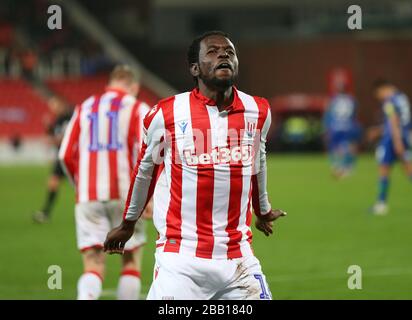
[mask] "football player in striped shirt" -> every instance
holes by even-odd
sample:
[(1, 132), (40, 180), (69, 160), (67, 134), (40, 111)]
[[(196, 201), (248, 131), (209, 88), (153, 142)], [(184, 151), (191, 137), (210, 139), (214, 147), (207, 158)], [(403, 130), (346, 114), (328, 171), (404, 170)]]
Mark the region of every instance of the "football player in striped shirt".
[(391, 169), (396, 160), (400, 160), (403, 165), (406, 174), (412, 183), (412, 167), (411, 136), (412, 123), (411, 120), (411, 112), (409, 100), (405, 94), (401, 92), (390, 82), (383, 79), (375, 81), (375, 97), (380, 101), (384, 115), (384, 123), (382, 129), (382, 137), (376, 152), (379, 168), (378, 195), (375, 203), (371, 210), (375, 215), (384, 215), (388, 213), (387, 199), (389, 187), (389, 180)]
[[(78, 282), (78, 299), (98, 299), (101, 293), (105, 267), (105, 255), (102, 249), (107, 232), (122, 221), (122, 214), (137, 153), (141, 146), (143, 119), (150, 108), (143, 102), (136, 100), (138, 85), (133, 72), (128, 66), (119, 65), (112, 71), (109, 83), (104, 93), (92, 96), (76, 107), (65, 134), (58, 154), (68, 177), (74, 182), (76, 194), (75, 216), (78, 247), (83, 256), (84, 272)], [(140, 280), (141, 247), (145, 242), (144, 220), (140, 220), (131, 230), (130, 239), (125, 245), (125, 253), (122, 258), (122, 269), (117, 292), (118, 299), (138, 299), (141, 285)], [(151, 211), (150, 206), (146, 210)]]
[(234, 81), (238, 73), (238, 60), (235, 47), (226, 33), (214, 30), (196, 38), (188, 50), (188, 60), (196, 85), (193, 90), (162, 100), (149, 112), (144, 121), (145, 135), (142, 149), (136, 166), (126, 205), (122, 224), (108, 234), (105, 244), (105, 250), (110, 253), (121, 253), (149, 199), (154, 194), (153, 220), (159, 235), (156, 245), (154, 279), (147, 299), (271, 299), (271, 294), (259, 262), (252, 252), (251, 241), (252, 204), (256, 219), (256, 227), (268, 236), (272, 234), (273, 222), (286, 212), (271, 209), (266, 188), (266, 162), (265, 141), (271, 122), (270, 107), (266, 99), (249, 95), (234, 87)]

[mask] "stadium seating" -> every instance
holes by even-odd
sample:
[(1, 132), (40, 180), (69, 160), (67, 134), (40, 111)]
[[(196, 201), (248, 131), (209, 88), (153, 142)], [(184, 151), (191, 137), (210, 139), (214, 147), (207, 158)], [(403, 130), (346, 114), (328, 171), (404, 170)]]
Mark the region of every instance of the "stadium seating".
[[(46, 81), (49, 88), (56, 93), (62, 96), (74, 105), (80, 103), (86, 99), (92, 94), (101, 93), (107, 85), (108, 75), (98, 75), (96, 76), (90, 76), (78, 78), (52, 79)], [(149, 89), (143, 86), (142, 86), (139, 94), (139, 98), (152, 106), (160, 99)]]
[[(0, 79), (0, 137), (7, 139), (18, 136), (21, 137), (36, 137), (44, 135), (45, 130), (45, 126), (43, 122), (48, 112), (46, 100), (42, 97), (25, 81), (21, 79)], [(55, 80), (50, 80), (46, 83), (52, 91), (64, 97), (74, 105), (83, 101), (92, 94), (102, 92), (106, 86), (107, 80), (107, 75), (103, 76), (99, 76), (76, 78), (70, 78)], [(150, 90), (143, 86), (138, 97), (152, 106), (158, 101), (158, 97)]]
[(36, 137), (44, 134), (45, 130), (43, 122), (44, 118), (47, 113), (47, 105), (45, 100), (26, 82), (20, 79), (0, 79), (0, 137), (5, 138), (18, 137)]

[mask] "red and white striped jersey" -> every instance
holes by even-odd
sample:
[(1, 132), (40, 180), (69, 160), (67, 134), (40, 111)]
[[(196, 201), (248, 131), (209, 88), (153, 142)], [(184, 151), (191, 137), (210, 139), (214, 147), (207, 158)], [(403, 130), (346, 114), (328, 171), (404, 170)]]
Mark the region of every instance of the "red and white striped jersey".
[(154, 206), (153, 217), (155, 226), (159, 234), (157, 242), (157, 250), (186, 254), (203, 258), (218, 259), (232, 259), (253, 254), (251, 247), (251, 202), (256, 215), (267, 214), (271, 209), (266, 189), (266, 136), (271, 123), (270, 107), (266, 99), (248, 95), (234, 88), (234, 99), (232, 105), (220, 112), (213, 101), (203, 96), (197, 89), (162, 100), (146, 116), (144, 122), (144, 139), (142, 149), (134, 171), (123, 219), (134, 220), (139, 218), (149, 199), (154, 194)]
[(148, 105), (142, 102), (120, 90), (108, 88), (103, 94), (92, 96), (76, 107), (73, 115), (67, 127), (59, 152), (59, 158), (68, 176), (75, 184), (77, 202), (102, 201), (117, 199), (126, 199), (132, 173), (142, 141), (143, 131), (143, 118), (150, 109)]

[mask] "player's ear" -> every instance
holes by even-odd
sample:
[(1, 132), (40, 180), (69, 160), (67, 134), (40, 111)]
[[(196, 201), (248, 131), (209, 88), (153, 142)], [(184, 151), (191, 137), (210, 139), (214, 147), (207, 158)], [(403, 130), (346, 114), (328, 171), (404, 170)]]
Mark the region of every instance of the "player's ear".
[(193, 77), (198, 77), (200, 73), (199, 64), (197, 63), (192, 63), (190, 67), (190, 72)]
[(133, 96), (137, 97), (137, 96), (139, 92), (140, 87), (139, 83), (135, 82), (133, 82), (130, 87), (130, 94)]

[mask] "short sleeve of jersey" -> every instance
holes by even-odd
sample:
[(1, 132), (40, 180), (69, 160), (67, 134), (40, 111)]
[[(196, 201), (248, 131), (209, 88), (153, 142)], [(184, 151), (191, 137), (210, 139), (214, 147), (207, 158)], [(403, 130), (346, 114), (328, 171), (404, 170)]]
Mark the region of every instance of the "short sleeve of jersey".
[(395, 104), (394, 106), (393, 102), (389, 101), (390, 102), (386, 102), (383, 106), (383, 108), (385, 115), (389, 117), (395, 114), (396, 113)]

